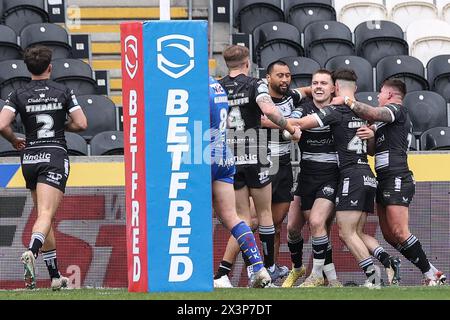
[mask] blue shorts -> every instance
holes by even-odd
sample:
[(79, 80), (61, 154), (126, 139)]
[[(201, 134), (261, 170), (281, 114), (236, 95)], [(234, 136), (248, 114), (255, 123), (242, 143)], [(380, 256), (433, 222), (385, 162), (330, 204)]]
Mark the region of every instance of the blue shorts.
[(220, 166), (216, 164), (212, 164), (211, 167), (211, 172), (212, 182), (216, 181), (220, 181), (232, 184), (234, 183), (235, 166), (234, 165), (230, 166)]

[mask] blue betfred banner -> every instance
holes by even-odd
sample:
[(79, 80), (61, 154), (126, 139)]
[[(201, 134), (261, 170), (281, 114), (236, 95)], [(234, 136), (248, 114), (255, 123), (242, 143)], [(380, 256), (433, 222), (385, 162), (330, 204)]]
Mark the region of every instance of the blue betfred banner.
[(153, 21), (144, 23), (143, 30), (144, 53), (145, 135), (147, 210), (148, 285), (149, 291), (211, 291), (213, 287), (211, 183), (209, 159), (204, 159), (203, 152), (209, 143), (209, 136), (202, 134), (209, 129), (208, 49), (206, 21)]

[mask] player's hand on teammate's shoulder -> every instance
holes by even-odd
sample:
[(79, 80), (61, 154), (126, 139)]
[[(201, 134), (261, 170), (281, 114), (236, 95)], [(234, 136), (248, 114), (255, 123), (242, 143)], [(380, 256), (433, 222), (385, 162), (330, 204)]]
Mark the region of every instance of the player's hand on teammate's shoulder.
[(298, 126), (294, 126), (294, 133), (291, 138), (294, 142), (298, 142), (300, 140), (302, 132)]
[(367, 140), (373, 138), (375, 133), (374, 132), (369, 126), (362, 126), (357, 130), (356, 134), (359, 138), (363, 140)]
[(330, 103), (332, 105), (341, 105), (345, 104), (345, 100), (344, 97), (341, 96), (337, 96), (333, 98)]
[(12, 142), (13, 147), (17, 150), (19, 151), (25, 148), (26, 142), (25, 138), (19, 137), (16, 136), (14, 140)]

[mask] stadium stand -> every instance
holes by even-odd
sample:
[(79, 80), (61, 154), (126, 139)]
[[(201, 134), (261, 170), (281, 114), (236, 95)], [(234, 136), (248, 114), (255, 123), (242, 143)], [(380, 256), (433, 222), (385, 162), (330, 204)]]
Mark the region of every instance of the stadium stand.
[(404, 38), (403, 30), (396, 24), (394, 22), (381, 20), (382, 21), (372, 21), (361, 22), (354, 30), (355, 46), (357, 55), (364, 57), (366, 59), (375, 67), (378, 61), (383, 57), (395, 55), (408, 55), (408, 44)]
[(406, 33), (406, 39), (409, 45), (411, 55), (421, 60), (424, 65), (426, 65), (430, 59), (434, 56), (450, 52), (450, 24), (444, 21), (440, 20), (423, 19), (421, 20), (411, 22), (408, 27)]
[(427, 65), (427, 79), (429, 83), (430, 89), (438, 93), (444, 97), (450, 103), (450, 54), (436, 56), (430, 59)]
[(3, 23), (8, 26), (12, 28), (16, 33), (16, 34), (20, 34), (21, 30), (26, 26), (31, 24), (47, 22), (49, 21), (49, 17), (47, 12), (45, 8), (45, 0), (3, 0)]
[(65, 132), (65, 136), (67, 147), (68, 154), (72, 156), (87, 156), (88, 154), (88, 146), (86, 141), (83, 137), (76, 133), (70, 132)]
[(425, 131), (421, 134), (420, 139), (421, 150), (450, 150), (450, 127), (435, 127), (429, 129)]
[(93, 73), (90, 65), (86, 63), (81, 60), (75, 59), (57, 59), (52, 61), (53, 69), (51, 76), (54, 81), (63, 83), (67, 86), (73, 90), (76, 95), (97, 94), (98, 91), (96, 83), (93, 77)]
[[(20, 156), (20, 151), (18, 151), (15, 149), (13, 147), (9, 141), (8, 141), (0, 135), (0, 157), (16, 157)], [(25, 136), (24, 134), (15, 132), (15, 135), (18, 137), (25, 138)]]
[(124, 155), (124, 139), (122, 131), (105, 131), (95, 135), (90, 142), (91, 155)]
[(435, 5), (433, 0), (410, 1), (398, 0), (386, 0), (386, 6), (389, 12), (390, 19), (396, 23), (405, 31), (406, 31), (409, 24), (414, 21), (422, 19), (439, 19), (437, 7)]
[(306, 26), (310, 23), (316, 21), (323, 21), (336, 20), (336, 13), (331, 0), (284, 0), (284, 10), (286, 17), (286, 22), (287, 22), (293, 25), (301, 32), (303, 32)]
[(9, 27), (5, 25), (0, 25), (0, 61), (16, 59), (20, 59), (22, 57), (21, 53), (21, 49), (19, 45), (18, 46), (17, 36), (14, 30)]
[(379, 106), (378, 105), (378, 96), (379, 92), (366, 92), (360, 91), (362, 92), (357, 92), (355, 95), (356, 100), (372, 106), (375, 107)]
[(79, 133), (82, 137), (88, 141), (90, 141), (94, 135), (104, 131), (111, 131), (116, 130), (116, 108), (114, 102), (108, 98), (104, 96), (100, 95), (81, 95), (77, 96), (77, 100), (85, 113), (88, 120), (88, 129)]
[(417, 138), (426, 130), (434, 127), (447, 126), (447, 105), (445, 99), (437, 93), (430, 91), (415, 91), (413, 92), (408, 92), (404, 99), (404, 105), (407, 109), (413, 126), (413, 133)]
[(291, 72), (291, 87), (300, 87), (309, 86), (311, 83), (312, 75), (316, 70), (320, 69), (320, 65), (312, 59), (305, 57), (286, 57), (279, 59), (288, 64)]
[(304, 34), (304, 45), (306, 56), (315, 60), (322, 66), (324, 66), (327, 60), (333, 56), (342, 55), (354, 55), (355, 53), (354, 46), (352, 40), (352, 34), (349, 28), (345, 25), (336, 21), (318, 21), (310, 23), (305, 29)]
[(388, 20), (388, 13), (386, 8), (384, 5), (383, 0), (356, 1), (352, 0), (339, 0), (335, 1), (336, 5), (336, 10), (338, 13), (338, 21), (346, 24), (352, 31), (359, 24), (365, 21), (382, 20)]
[(424, 67), (420, 60), (414, 57), (405, 55), (400, 55), (398, 56), (391, 56), (383, 58), (376, 64), (376, 89), (379, 90), (383, 81), (389, 78), (395, 77), (401, 79), (405, 82), (408, 92), (420, 90), (428, 90), (428, 83), (425, 78)]
[(371, 65), (368, 61), (361, 57), (355, 56), (347, 56), (341, 55), (330, 58), (325, 64), (325, 68), (333, 71), (337, 69), (344, 68), (348, 68), (353, 69), (356, 73), (358, 77), (357, 82), (357, 91), (370, 91), (374, 90), (373, 85), (373, 69)]
[(38, 23), (29, 25), (23, 28), (20, 34), (21, 45), (23, 49), (25, 49), (30, 46), (39, 44), (44, 45), (52, 49), (53, 52), (52, 57), (53, 59), (66, 58), (70, 58), (72, 49), (69, 43), (69, 37), (67, 31), (63, 28), (56, 24), (48, 23)]
[(0, 62), (0, 99), (6, 99), (10, 92), (21, 87), (32, 79), (23, 60), (8, 60)]
[(260, 67), (265, 68), (272, 62), (282, 57), (289, 56), (302, 56), (304, 52), (300, 44), (301, 39), (298, 29), (288, 23), (280, 22), (267, 22), (255, 28), (253, 32), (254, 60), (258, 65)]
[(234, 26), (240, 31), (238, 32), (251, 34), (257, 26), (267, 22), (284, 21), (284, 14), (281, 8), (281, 0), (233, 0), (234, 16)]

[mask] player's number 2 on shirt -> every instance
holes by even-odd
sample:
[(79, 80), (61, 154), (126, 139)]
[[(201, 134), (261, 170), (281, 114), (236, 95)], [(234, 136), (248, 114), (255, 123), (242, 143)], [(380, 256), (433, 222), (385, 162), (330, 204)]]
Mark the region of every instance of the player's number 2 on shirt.
[(55, 131), (50, 129), (52, 129), (54, 125), (54, 121), (53, 118), (49, 115), (45, 114), (41, 114), (36, 116), (36, 120), (38, 124), (43, 123), (42, 127), (38, 130), (37, 134), (37, 138), (39, 139), (46, 138), (51, 138), (55, 136)]

